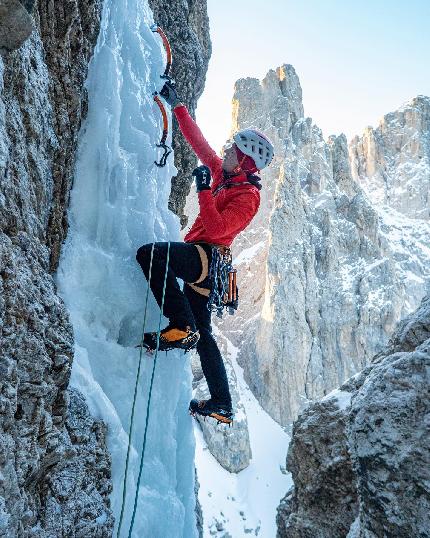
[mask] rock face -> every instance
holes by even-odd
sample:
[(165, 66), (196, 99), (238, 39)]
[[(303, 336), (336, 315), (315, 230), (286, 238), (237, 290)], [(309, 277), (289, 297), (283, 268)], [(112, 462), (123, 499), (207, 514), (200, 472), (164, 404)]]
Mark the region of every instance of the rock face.
[[(203, 92), (208, 65), (211, 54), (211, 44), (209, 32), (209, 21), (207, 13), (207, 1), (189, 0), (176, 0), (169, 2), (157, 0), (149, 0), (149, 4), (154, 14), (154, 20), (164, 29), (172, 47), (173, 61), (171, 75), (176, 81), (178, 94), (186, 105), (192, 116), (194, 116), (198, 99)], [(184, 227), (188, 220), (184, 212), (185, 208), (186, 197), (190, 191), (192, 170), (197, 166), (197, 160), (186, 141), (180, 132), (175, 119), (173, 134), (173, 147), (175, 151), (175, 165), (178, 170), (178, 175), (172, 178), (172, 186), (169, 204), (169, 208), (181, 218), (181, 222)]]
[[(252, 456), (250, 444), (246, 413), (238, 391), (236, 377), (232, 366), (228, 360), (224, 359), (226, 367), (229, 384), (235, 416), (232, 429), (222, 424), (217, 424), (213, 419), (205, 420), (197, 415), (197, 419), (203, 432), (204, 438), (211, 453), (215, 457), (222, 467), (232, 473), (237, 473), (246, 468), (250, 463)], [(197, 382), (197, 389), (195, 395), (195, 399), (210, 399), (210, 394), (204, 378)]]
[(198, 534), (199, 538), (203, 538), (203, 515), (201, 505), (198, 496), (200, 485), (198, 481), (197, 472), (197, 468), (195, 471), (195, 490), (196, 506), (195, 510), (196, 514), (196, 522)]
[(347, 448), (345, 429), (345, 418), (338, 406), (337, 401), (334, 397), (328, 402), (317, 403), (302, 414), (294, 425), (293, 438), (288, 458), (288, 468), (294, 477), (295, 487), (290, 490), (279, 506), (277, 519), (278, 535), (284, 537), (296, 536), (313, 538), (325, 536), (338, 537), (345, 537), (359, 510), (356, 495), (356, 483), (351, 458)]
[[(105, 501), (111, 492), (111, 461), (106, 444), (106, 428), (103, 422), (94, 420), (90, 414), (84, 398), (77, 390), (71, 389), (69, 393), (69, 411), (66, 422), (66, 433), (63, 437), (55, 459), (50, 459), (32, 476), (32, 480), (41, 481), (44, 473), (48, 473), (48, 477), (44, 479), (46, 491), (41, 492), (47, 496), (47, 501), (41, 516), (40, 532), (34, 536), (97, 536), (110, 537), (113, 529), (113, 516)], [(53, 473), (49, 472), (51, 466), (53, 466)], [(96, 482), (97, 490), (93, 489)]]
[[(56, 291), (52, 273), (57, 268), (61, 246), (67, 234), (67, 209), (73, 178), (78, 132), (87, 110), (87, 99), (84, 84), (90, 59), (98, 36), (102, 4), (101, 0), (76, 0), (39, 2), (33, 10), (34, 1), (0, 0), (0, 233), (0, 450), (0, 534), (6, 536), (110, 536), (114, 526), (108, 498), (111, 490), (110, 459), (105, 445), (105, 425), (91, 418), (83, 398), (77, 391), (68, 389), (73, 352), (73, 335), (67, 312)], [(206, 4), (191, 2), (186, 7), (182, 2), (158, 4), (159, 21), (171, 35), (178, 64), (178, 84), (192, 111), (202, 90), (210, 51)], [(187, 43), (181, 48), (178, 43), (184, 39)]]
[(350, 152), (353, 177), (360, 183), (369, 195), (372, 202), (389, 206), (411, 218), (430, 219), (430, 97), (418, 96), (397, 111), (385, 115), (376, 129), (367, 128), (362, 137), (355, 137), (350, 143)]
[(267, 133), (274, 142), (277, 157), (272, 167), (262, 173), (264, 196), (259, 214), (233, 247), (239, 269), (241, 306), (239, 316), (219, 326), (241, 350), (238, 359), (245, 372), (246, 380), (265, 409), (282, 425), (291, 422), (308, 402), (321, 397), (362, 369), (387, 341), (398, 320), (417, 307), (426, 291), (426, 281), (429, 277), (428, 222), (409, 218), (372, 205), (364, 190), (352, 177), (346, 138), (342, 135), (325, 140), (319, 128), (303, 115), (302, 94), (298, 78), (292, 66), (286, 65), (268, 73), (262, 81), (248, 79), (237, 81), (233, 103), (233, 130), (253, 126)]
[(430, 296), (427, 296), (417, 311), (399, 323), (387, 346), (373, 358), (372, 363), (341, 387), (307, 409), (294, 424), (292, 440), (288, 454), (287, 467), (292, 473), (295, 485), (282, 501), (278, 511), (278, 538), (308, 537), (329, 538), (345, 537), (366, 538), (384, 536), (412, 537), (430, 535), (430, 493), (428, 487), (430, 475), (429, 468), (430, 438), (428, 429), (430, 418)]
[[(74, 159), (79, 128), (86, 111), (86, 95), (83, 85), (86, 77), (87, 67), (98, 33), (101, 5), (99, 0), (74, 1), (65, 7), (60, 3), (42, 3), (34, 13), (37, 30), (19, 51), (6, 55), (0, 66), (0, 74), (2, 81), (2, 101), (6, 118), (1, 126), (5, 131), (2, 141), (4, 154), (10, 152), (8, 161), (4, 163), (7, 194), (0, 207), (2, 228), (9, 234), (14, 234), (20, 229), (36, 236), (50, 249), (50, 269), (57, 268), (60, 248), (67, 232), (66, 212), (73, 175)], [(23, 188), (27, 192), (22, 196)]]
[(67, 391), (73, 353), (73, 335), (66, 310), (56, 291), (50, 269), (56, 266), (60, 245), (66, 231), (65, 214), (72, 174), (78, 131), (85, 108), (84, 82), (88, 63), (98, 32), (101, 4), (95, 0), (63, 2), (42, 2), (33, 14), (36, 30), (18, 50), (4, 54), (0, 62), (0, 243), (0, 345), (1, 352), (0, 427), (0, 529), (3, 536), (110, 536), (114, 521), (109, 508), (110, 478), (110, 460), (106, 450), (104, 426), (91, 418), (80, 394)]
[(0, 0), (0, 53), (5, 53), (19, 48), (31, 34), (34, 28), (31, 16), (21, 3), (17, 0)]

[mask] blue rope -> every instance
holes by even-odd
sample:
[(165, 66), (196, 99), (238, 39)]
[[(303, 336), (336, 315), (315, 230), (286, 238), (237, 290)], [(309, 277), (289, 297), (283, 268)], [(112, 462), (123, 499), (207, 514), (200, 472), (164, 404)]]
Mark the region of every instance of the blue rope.
[(140, 484), (143, 468), (143, 463), (146, 445), (147, 434), (149, 419), (149, 412), (151, 400), (153, 385), (156, 364), (158, 353), (160, 335), (163, 309), (164, 305), (166, 287), (170, 252), (170, 242), (169, 240), (167, 249), (166, 268), (164, 278), (162, 299), (157, 336), (157, 342), (150, 384), (148, 399), (147, 403), (146, 418), (143, 442), (141, 455), (139, 472), (134, 502), (133, 512), (129, 529), (128, 538), (131, 538), (131, 535), (134, 524), (137, 508), (138, 497)]
[(152, 273), (153, 259), (155, 243), (153, 241), (151, 252), (149, 271), (148, 283), (145, 302), (144, 317), (141, 340), (141, 344), (139, 358), (138, 367), (136, 377), (134, 392), (128, 437), (128, 443), (125, 467), (123, 486), (123, 490), (121, 510), (117, 533), (117, 538), (119, 538), (124, 514), (126, 497), (127, 487), (127, 480), (132, 434), (138, 386), (140, 376), (143, 353), (143, 343), (146, 324), (149, 293)]

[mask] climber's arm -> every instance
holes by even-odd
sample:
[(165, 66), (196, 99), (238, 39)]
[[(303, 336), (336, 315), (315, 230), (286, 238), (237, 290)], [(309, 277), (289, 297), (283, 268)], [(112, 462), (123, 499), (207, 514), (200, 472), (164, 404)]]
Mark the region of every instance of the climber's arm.
[(214, 175), (222, 165), (222, 160), (211, 147), (204, 137), (200, 129), (189, 113), (185, 105), (179, 104), (174, 109), (174, 113), (178, 121), (182, 133), (193, 149), (200, 161), (211, 169), (212, 175)]

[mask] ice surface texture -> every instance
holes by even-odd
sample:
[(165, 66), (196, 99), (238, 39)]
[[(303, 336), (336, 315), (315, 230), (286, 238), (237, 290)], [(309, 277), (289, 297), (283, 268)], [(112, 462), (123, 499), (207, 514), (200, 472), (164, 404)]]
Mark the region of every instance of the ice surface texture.
[[(164, 55), (157, 36), (151, 32), (152, 14), (145, 0), (106, 0), (99, 39), (88, 76), (89, 113), (81, 132), (75, 178), (70, 207), (70, 232), (62, 255), (58, 276), (59, 287), (69, 309), (75, 333), (76, 347), (71, 383), (86, 395), (91, 412), (109, 425), (108, 443), (112, 458), (113, 482), (112, 506), (117, 519), (120, 507), (131, 403), (139, 353), (133, 346), (141, 338), (146, 282), (135, 260), (135, 252), (140, 245), (156, 240), (178, 240), (179, 220), (167, 210), (171, 176), (175, 172), (171, 156), (166, 168), (159, 169), (153, 164), (158, 155), (156, 145), (161, 135), (161, 116), (151, 94), (163, 86), (159, 76), (164, 70)], [(158, 357), (147, 444), (137, 515), (133, 537), (191, 537), (196, 536), (194, 484), (194, 443), (190, 418), (187, 412), (191, 384), (188, 359), (178, 354)], [(149, 379), (153, 359), (145, 357), (137, 402), (128, 484), (127, 506), (122, 535), (127, 536), (134, 495), (142, 439)], [(151, 295), (147, 329), (155, 329), (160, 312)]]

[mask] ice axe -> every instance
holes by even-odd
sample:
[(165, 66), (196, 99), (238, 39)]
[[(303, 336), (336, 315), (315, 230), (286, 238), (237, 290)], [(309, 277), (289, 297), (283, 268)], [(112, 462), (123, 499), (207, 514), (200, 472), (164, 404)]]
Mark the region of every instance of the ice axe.
[[(166, 165), (167, 159), (172, 150), (166, 143), (168, 132), (168, 116), (164, 105), (158, 96), (158, 92), (153, 92), (154, 100), (157, 104), (161, 112), (163, 120), (163, 130), (161, 140), (156, 146), (164, 150), (159, 162), (154, 161), (158, 167), (163, 167)], [(164, 73), (159, 77), (173, 84), (175, 83), (169, 74), (172, 63), (172, 54), (170, 44), (167, 37), (162, 29), (157, 24), (153, 24), (151, 27), (152, 32), (160, 34), (167, 56), (167, 61)]]

